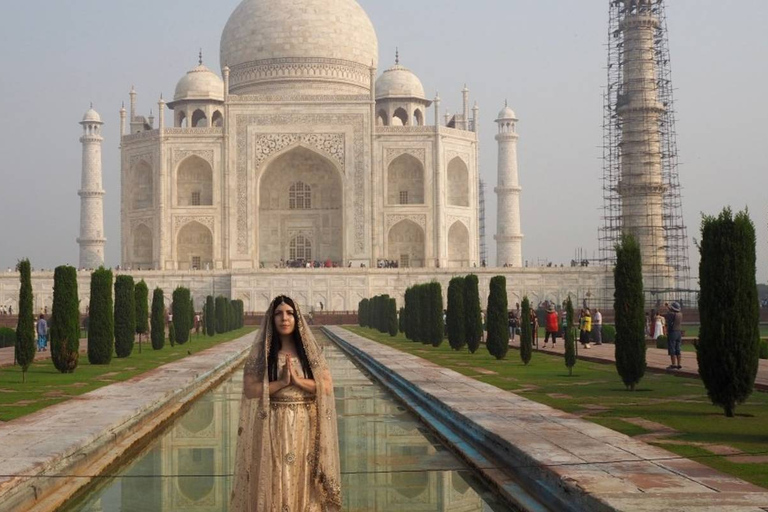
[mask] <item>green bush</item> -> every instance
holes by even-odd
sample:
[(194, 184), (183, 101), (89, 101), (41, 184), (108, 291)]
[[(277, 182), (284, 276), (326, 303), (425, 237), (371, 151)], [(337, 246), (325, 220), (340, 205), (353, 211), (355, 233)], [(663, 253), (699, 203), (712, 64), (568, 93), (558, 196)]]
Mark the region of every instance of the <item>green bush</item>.
[(62, 373), (73, 373), (77, 366), (79, 357), (80, 318), (76, 268), (69, 266), (60, 266), (54, 270), (54, 286), (50, 333), (51, 356), (55, 367)]
[(11, 347), (15, 346), (16, 337), (16, 333), (14, 329), (5, 327), (0, 327), (0, 348), (4, 348)]
[(190, 323), (191, 315), (190, 309), (191, 305), (190, 298), (190, 289), (183, 287), (177, 287), (172, 294), (172, 308), (174, 331), (175, 336), (174, 341), (181, 345), (185, 344), (189, 339), (191, 327)]
[(148, 288), (144, 280), (143, 280), (135, 285), (135, 308), (136, 332), (139, 336), (139, 340), (141, 341), (141, 336), (146, 335), (149, 331), (149, 315), (148, 292)]
[(755, 228), (747, 212), (740, 212), (734, 217), (730, 209), (726, 208), (718, 217), (705, 216), (702, 222), (701, 253), (699, 271), (700, 287), (699, 310), (701, 323), (697, 355), (700, 375), (713, 404), (721, 407), (727, 417), (733, 417), (736, 405), (743, 403), (752, 393), (759, 363), (759, 306), (756, 279), (756, 239)]
[(398, 324), (399, 332), (401, 333), (405, 333), (405, 309), (403, 306), (399, 311)]
[(445, 332), (444, 309), (443, 304), (442, 287), (437, 281), (426, 285), (429, 308), (429, 322), (428, 341), (434, 347), (438, 347), (443, 343)]
[(205, 329), (207, 335), (211, 337), (216, 334), (216, 324), (215, 309), (214, 300), (213, 296), (208, 295), (206, 299), (205, 309), (204, 313)]
[(164, 293), (162, 289), (156, 288), (153, 293), (151, 320), (151, 342), (154, 350), (160, 350), (164, 347), (165, 339), (165, 316)]
[(656, 340), (656, 348), (661, 349), (668, 349), (668, 336), (664, 335), (660, 335)]
[(605, 343), (615, 343), (616, 339), (616, 328), (612, 325), (603, 325), (602, 332), (602, 341)]
[(564, 333), (564, 341), (565, 349), (564, 356), (565, 364), (569, 371), (569, 376), (572, 376), (573, 368), (577, 362), (574, 326), (574, 311), (571, 297), (569, 296), (566, 303), (566, 323), (563, 327)]
[(136, 322), (135, 287), (133, 277), (126, 275), (118, 275), (115, 281), (114, 320), (115, 350), (118, 358), (124, 358), (129, 357), (132, 352), (134, 344), (136, 329)]
[(760, 359), (768, 359), (768, 340), (761, 340), (760, 344), (760, 348), (759, 355)]
[(219, 295), (215, 300), (216, 328), (216, 332), (219, 334), (227, 332), (228, 328), (227, 321), (227, 309), (228, 301), (226, 297)]
[(388, 314), (389, 332), (390, 336), (393, 337), (397, 336), (399, 328), (398, 322), (397, 307), (395, 298), (390, 298), (388, 302), (389, 304)]
[(450, 280), (448, 289), (447, 306), (447, 321), (446, 330), (450, 346), (454, 350), (461, 350), (466, 344), (466, 318), (464, 306), (465, 278), (461, 277), (456, 277)]
[(466, 342), (470, 353), (474, 354), (478, 349), (482, 340), (483, 330), (479, 292), (479, 285), (477, 276), (470, 274), (465, 279), (465, 286), (464, 307), (466, 315)]
[(114, 322), (113, 299), (113, 275), (111, 270), (102, 267), (91, 274), (91, 290), (89, 312), (88, 347), (88, 358), (90, 363), (94, 365), (104, 365), (110, 363), (114, 352)]
[(646, 370), (646, 354), (644, 301), (642, 267), (640, 247), (633, 235), (623, 235), (621, 243), (616, 246), (617, 263), (614, 272), (615, 298), (614, 309), (616, 316), (616, 343), (615, 354), (617, 370), (627, 388), (633, 391), (644, 375)]
[(490, 282), (490, 291), (488, 300), (486, 316), (487, 324), (487, 335), (486, 346), (490, 354), (494, 356), (498, 360), (504, 359), (509, 348), (508, 323), (508, 305), (506, 289), (506, 278), (503, 276), (494, 276)]
[(173, 347), (174, 347), (176, 343), (176, 331), (175, 326), (173, 321), (169, 323), (168, 327), (169, 331), (169, 342), (172, 348)]
[[(523, 321), (521, 326), (520, 345), (520, 353), (521, 359), (524, 365), (528, 365), (532, 356), (532, 349), (533, 335), (531, 321)], [(526, 319), (530, 318), (531, 305), (527, 296), (523, 298), (521, 309), (521, 318)]]
[(28, 259), (24, 259), (18, 263), (17, 268), (20, 275), (19, 308), (16, 332), (15, 355), (17, 363), (21, 366), (23, 374), (23, 383), (26, 379), (26, 372), (34, 360), (36, 349), (36, 338), (37, 334), (34, 329), (33, 295), (31, 281), (31, 265)]

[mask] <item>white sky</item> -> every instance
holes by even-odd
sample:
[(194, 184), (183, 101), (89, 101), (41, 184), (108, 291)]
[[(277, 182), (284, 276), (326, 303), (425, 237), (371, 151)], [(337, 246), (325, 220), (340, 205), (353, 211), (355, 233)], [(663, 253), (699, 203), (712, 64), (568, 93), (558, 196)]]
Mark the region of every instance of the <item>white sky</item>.
[[(32, 0), (23, 2), (0, 2), (0, 17), (5, 23), (0, 35), (0, 111), (5, 119), (0, 125), (0, 267), (12, 266), (19, 258), (30, 257), (35, 268), (51, 268), (62, 263), (77, 264), (81, 157), (79, 120), (92, 101), (105, 120), (104, 169), (107, 264), (119, 264), (119, 194), (118, 111), (133, 83), (139, 92), (140, 114), (155, 108), (160, 92), (171, 98), (177, 81), (196, 64), (198, 48), (203, 47), (206, 65), (219, 72), (218, 51), (222, 28), (239, 0), (74, 1)], [(519, 117), (524, 259), (567, 264), (580, 247), (590, 256), (597, 254), (601, 204), (602, 89), (605, 83), (608, 1), (538, 0), (360, 0), (377, 29), (381, 54), (380, 71), (393, 64), (395, 47), (400, 46), (402, 64), (418, 73), (430, 98), (439, 90), (445, 108), (455, 112), (461, 108), (461, 89), (466, 82), (481, 108), (481, 173), (487, 183), (489, 253), (494, 261), (496, 151), (494, 118), (507, 98)], [(768, 1), (674, 0), (668, 10), (685, 219), (691, 239), (699, 237), (701, 213), (716, 214), (727, 204), (737, 210), (748, 207), (758, 232), (758, 283), (768, 281), (767, 170), (768, 84)], [(691, 268), (696, 276), (699, 255), (691, 240)]]

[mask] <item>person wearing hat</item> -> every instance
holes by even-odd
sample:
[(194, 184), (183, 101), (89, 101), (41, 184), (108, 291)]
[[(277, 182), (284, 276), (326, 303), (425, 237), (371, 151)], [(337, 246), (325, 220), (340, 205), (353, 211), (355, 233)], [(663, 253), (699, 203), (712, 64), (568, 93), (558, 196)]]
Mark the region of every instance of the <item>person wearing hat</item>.
[(547, 345), (550, 335), (552, 339), (552, 348), (554, 348), (556, 344), (558, 332), (559, 332), (558, 315), (555, 309), (554, 303), (550, 302), (546, 314), (546, 323), (545, 325), (546, 329), (544, 345), (543, 347), (547, 349)]
[(666, 316), (666, 322), (668, 334), (668, 353), (671, 359), (671, 365), (667, 368), (670, 370), (679, 370), (682, 368), (681, 363), (682, 326), (683, 318), (679, 302), (672, 302), (669, 307), (669, 311)]

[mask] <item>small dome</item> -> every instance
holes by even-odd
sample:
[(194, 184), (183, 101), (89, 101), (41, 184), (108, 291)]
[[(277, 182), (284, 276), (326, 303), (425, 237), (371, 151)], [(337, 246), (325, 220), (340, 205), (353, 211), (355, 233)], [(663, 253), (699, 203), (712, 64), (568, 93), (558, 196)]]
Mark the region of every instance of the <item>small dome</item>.
[(370, 66), (376, 67), (378, 60), (378, 41), (374, 27), (366, 13), (356, 0), (243, 0), (230, 17), (222, 34), (220, 49), (221, 64), (231, 69), (230, 92), (243, 94), (276, 88), (289, 89), (294, 95), (296, 90), (295, 82), (305, 82), (326, 89), (329, 82), (370, 90)]
[(210, 100), (224, 102), (224, 85), (223, 81), (220, 77), (205, 66), (201, 64), (188, 72), (178, 83), (174, 97), (174, 102), (189, 100)]
[(518, 121), (517, 117), (514, 111), (507, 105), (505, 105), (504, 109), (500, 112), (497, 118), (497, 121), (506, 120), (511, 120)]
[(84, 115), (82, 121), (84, 123), (102, 123), (101, 116), (91, 107)]
[(376, 100), (391, 98), (414, 98), (424, 100), (425, 96), (424, 88), (419, 78), (410, 70), (396, 63), (395, 66), (385, 71), (376, 83)]

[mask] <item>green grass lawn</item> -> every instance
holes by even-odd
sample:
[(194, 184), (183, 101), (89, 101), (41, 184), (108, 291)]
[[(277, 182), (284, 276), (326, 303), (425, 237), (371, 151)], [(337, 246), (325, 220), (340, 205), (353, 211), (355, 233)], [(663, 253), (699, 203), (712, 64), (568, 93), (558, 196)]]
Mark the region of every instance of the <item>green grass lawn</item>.
[(33, 364), (27, 372), (26, 383), (22, 383), (22, 373), (19, 366), (0, 368), (0, 421), (9, 421), (32, 413), (47, 407), (113, 383), (127, 380), (163, 365), (202, 351), (224, 342), (239, 338), (253, 331), (253, 327), (246, 327), (238, 330), (210, 337), (192, 335), (188, 343), (171, 347), (167, 342), (163, 350), (153, 351), (150, 342), (143, 342), (141, 355), (137, 343), (130, 357), (122, 359), (113, 358), (109, 365), (90, 365), (86, 354), (81, 354), (76, 371), (72, 374), (62, 374), (55, 369), (51, 360), (45, 360)]
[[(585, 419), (631, 436), (646, 434), (650, 432), (624, 419), (640, 418), (664, 425), (678, 431), (668, 439), (692, 443), (688, 445), (657, 444), (681, 456), (694, 459), (702, 463), (768, 489), (768, 463), (737, 464), (710, 452), (693, 443), (726, 445), (750, 454), (768, 455), (768, 394), (755, 392), (745, 403), (736, 408), (736, 418), (726, 418), (721, 409), (712, 405), (700, 380), (647, 372), (635, 393), (626, 390), (613, 365), (578, 361), (570, 378), (562, 357), (534, 352), (531, 364), (523, 366), (517, 350), (510, 350), (505, 361), (492, 358), (483, 345), (474, 356), (465, 351), (455, 352), (446, 342), (437, 348), (408, 341), (401, 334), (394, 338), (370, 329), (350, 327), (351, 331), (402, 351), (413, 354), (478, 380), (561, 410), (577, 414)], [(487, 376), (478, 370), (496, 372)]]

